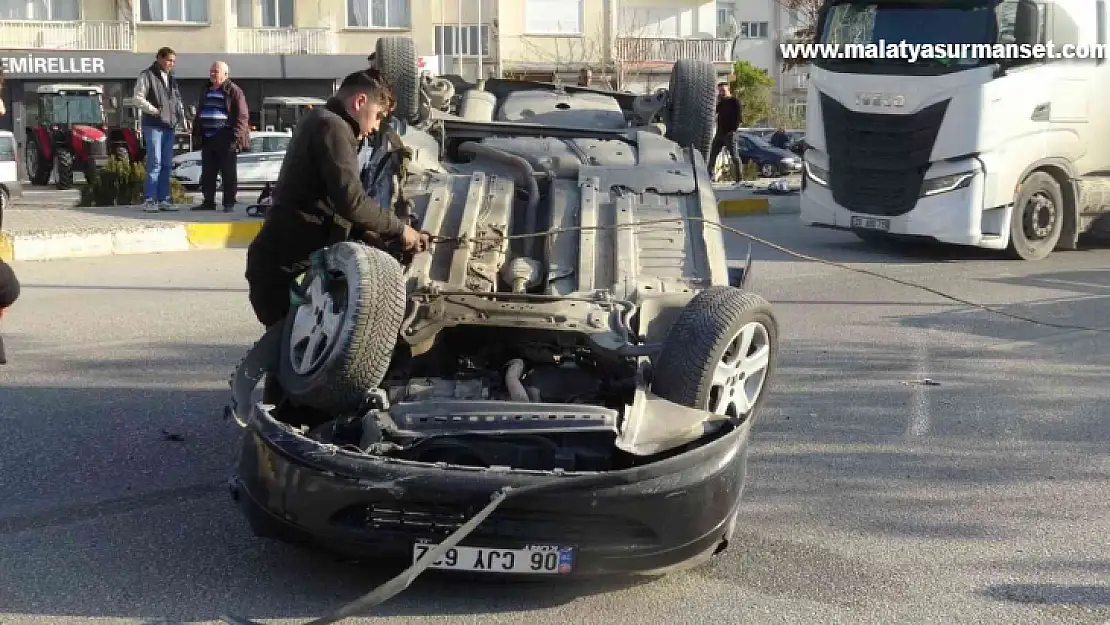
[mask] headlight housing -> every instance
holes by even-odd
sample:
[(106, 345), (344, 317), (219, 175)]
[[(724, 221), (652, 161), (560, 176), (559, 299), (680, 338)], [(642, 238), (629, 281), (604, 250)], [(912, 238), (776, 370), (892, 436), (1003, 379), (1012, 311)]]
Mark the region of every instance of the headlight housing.
[(804, 161), (805, 174), (808, 179), (822, 186), (827, 187), (829, 186), (829, 175), (828, 171), (815, 165), (808, 161)]
[(968, 187), (975, 176), (975, 171), (966, 171), (925, 180), (922, 185), (920, 197), (928, 197)]

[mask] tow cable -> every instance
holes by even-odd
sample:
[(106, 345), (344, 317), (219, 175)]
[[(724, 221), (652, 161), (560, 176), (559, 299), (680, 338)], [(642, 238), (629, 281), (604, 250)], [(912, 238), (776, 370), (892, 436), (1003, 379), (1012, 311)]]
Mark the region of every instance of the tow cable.
[[(592, 475), (560, 478), (556, 481), (516, 488), (507, 486), (493, 493), (489, 503), (436, 547), (396, 576), (380, 585), (361, 597), (320, 618), (306, 622), (301, 625), (330, 625), (366, 612), (392, 598), (410, 586), (417, 577), (470, 534), (506, 500), (512, 497), (554, 492), (567, 488), (612, 486), (625, 483), (619, 474), (603, 473)], [(955, 296), (936, 289), (869, 270), (803, 254), (734, 228), (705, 218), (683, 217), (647, 220), (626, 224), (614, 224), (557, 228), (529, 234), (477, 237), (432, 237), (432, 243), (461, 245), (482, 241), (491, 242), (547, 236), (578, 231), (597, 230), (611, 230), (656, 225), (692, 222), (718, 228), (802, 261), (817, 263), (869, 276), (932, 294), (968, 307), (1031, 324), (1059, 329), (1107, 333), (1110, 329), (1055, 323), (1011, 313)], [(245, 618), (227, 615), (220, 619), (230, 625), (265, 625)]]

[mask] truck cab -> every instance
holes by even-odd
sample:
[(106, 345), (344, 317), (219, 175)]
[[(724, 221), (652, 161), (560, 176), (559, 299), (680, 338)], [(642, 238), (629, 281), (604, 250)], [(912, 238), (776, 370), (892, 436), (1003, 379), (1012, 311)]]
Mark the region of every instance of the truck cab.
[(1110, 115), (1098, 114), (1091, 106), (1110, 97), (1110, 68), (1105, 58), (1107, 18), (1105, 0), (962, 0), (958, 2), (827, 0), (819, 14), (816, 43), (840, 46), (835, 52), (827, 47), (810, 63), (801, 219), (812, 226), (850, 230), (866, 241), (904, 237), (1008, 251), (1019, 259), (1040, 260), (1056, 249), (1075, 249), (1079, 234), (1097, 225), (1110, 196)]

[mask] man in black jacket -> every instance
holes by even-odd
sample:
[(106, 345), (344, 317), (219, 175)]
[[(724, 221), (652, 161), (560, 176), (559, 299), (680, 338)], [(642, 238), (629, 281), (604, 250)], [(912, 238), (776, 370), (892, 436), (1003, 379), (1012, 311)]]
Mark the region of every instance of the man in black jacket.
[(718, 85), (718, 101), (716, 109), (717, 119), (717, 126), (707, 164), (710, 174), (712, 174), (716, 160), (722, 148), (727, 148), (734, 161), (734, 166), (741, 169), (740, 159), (735, 142), (735, 131), (739, 128), (742, 117), (742, 106), (740, 100), (730, 93), (729, 83), (721, 81)]
[(259, 321), (268, 328), (282, 321), (290, 308), (290, 288), (293, 280), (309, 267), (311, 254), (319, 249), (362, 233), (400, 240), (407, 251), (422, 251), (430, 241), (430, 237), (413, 229), (388, 207), (382, 207), (367, 195), (363, 187), (357, 153), (360, 140), (377, 129), (388, 112), (392, 92), (376, 69), (356, 72), (348, 76), (326, 106), (313, 109), (298, 123), (286, 152), (265, 221), (260, 232), (248, 248), (246, 273), (251, 304)]
[[(20, 293), (20, 284), (13, 271), (8, 264), (0, 259), (0, 320), (2, 320), (8, 308), (12, 306), (18, 298)], [(2, 338), (0, 336), (0, 364), (6, 364), (6, 358)]]
[(216, 61), (210, 68), (210, 84), (200, 94), (196, 113), (192, 125), (193, 148), (200, 147), (202, 168), (201, 182), (204, 201), (193, 210), (215, 210), (216, 178), (218, 174), (223, 178), (222, 204), (224, 213), (232, 211), (236, 203), (237, 187), (237, 166), (238, 154), (249, 149), (250, 143), (249, 111), (245, 95), (241, 88), (229, 79), (229, 66), (221, 61)]

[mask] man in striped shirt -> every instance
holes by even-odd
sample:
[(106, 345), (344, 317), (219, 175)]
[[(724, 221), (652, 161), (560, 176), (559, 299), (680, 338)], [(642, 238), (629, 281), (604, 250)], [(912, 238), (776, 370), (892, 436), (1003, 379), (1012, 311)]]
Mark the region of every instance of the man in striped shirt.
[(249, 111), (243, 90), (228, 78), (229, 68), (225, 62), (215, 62), (210, 69), (210, 86), (201, 94), (192, 128), (194, 146), (200, 144), (202, 165), (201, 182), (203, 202), (193, 210), (215, 210), (216, 176), (221, 176), (223, 185), (222, 202), (223, 212), (230, 212), (236, 203), (237, 183), (237, 156), (239, 151), (249, 149)]

